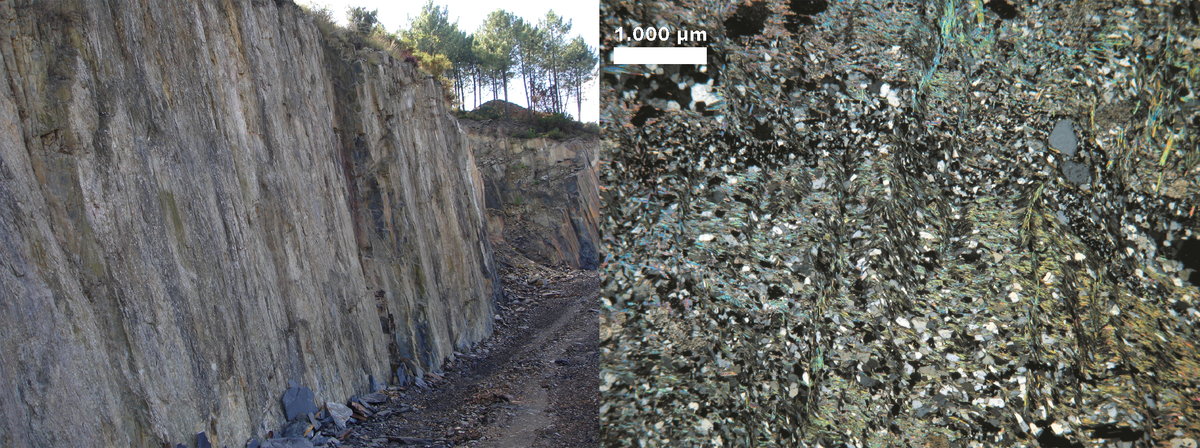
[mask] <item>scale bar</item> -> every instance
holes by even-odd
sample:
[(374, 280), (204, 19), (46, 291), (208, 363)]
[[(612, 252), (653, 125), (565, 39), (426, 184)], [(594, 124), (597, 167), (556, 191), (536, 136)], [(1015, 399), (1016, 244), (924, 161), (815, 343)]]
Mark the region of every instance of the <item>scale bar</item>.
[(707, 65), (707, 47), (632, 47), (622, 46), (613, 48), (612, 63), (617, 65), (638, 64), (671, 65), (676, 64)]

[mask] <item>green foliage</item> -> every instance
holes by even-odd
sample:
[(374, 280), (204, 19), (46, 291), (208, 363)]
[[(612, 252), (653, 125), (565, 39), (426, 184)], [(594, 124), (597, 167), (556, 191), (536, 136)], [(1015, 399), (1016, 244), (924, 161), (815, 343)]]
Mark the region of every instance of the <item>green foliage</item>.
[(571, 136), (577, 136), (585, 134), (598, 134), (598, 126), (593, 123), (594, 132), (581, 122), (575, 121), (565, 114), (560, 112), (539, 116), (532, 124), (537, 133), (547, 138), (559, 139)]
[(328, 46), (347, 60), (377, 57), (370, 54), (358, 53), (364, 47), (380, 51), (397, 60), (414, 63), (421, 69), (435, 77), (443, 87), (446, 99), (452, 103), (456, 100), (457, 96), (454, 91), (454, 80), (446, 75), (453, 66), (452, 61), (444, 54), (419, 51), (406, 44), (394, 34), (390, 33), (377, 21), (377, 11), (359, 7), (348, 8), (347, 19), (352, 24), (349, 28), (339, 26), (333, 18), (333, 13), (328, 7), (300, 6), (312, 19), (320, 31), (325, 42)]
[(326, 6), (318, 8), (316, 5), (309, 5), (307, 6), (301, 6), (301, 9), (314, 19), (314, 22), (322, 34), (326, 37), (339, 28), (333, 16), (333, 12)]
[(474, 52), (479, 58), (485, 70), (506, 81), (513, 66), (513, 54), (516, 43), (516, 29), (513, 24), (517, 20), (512, 14), (500, 9), (491, 13), (475, 33)]
[(439, 54), (449, 56), (455, 49), (453, 47), (460, 35), (465, 36), (458, 28), (456, 23), (450, 23), (449, 18), (448, 8), (444, 6), (440, 7), (434, 6), (431, 0), (423, 6), (417, 17), (411, 19), (409, 29), (400, 31), (400, 39), (406, 46), (428, 54)]
[(377, 10), (372, 10), (368, 11), (365, 7), (349, 7), (347, 14), (347, 19), (352, 29), (362, 35), (370, 35), (376, 28), (380, 26), (377, 19)]
[[(528, 126), (509, 135), (512, 137), (526, 139), (538, 137), (556, 139), (590, 135), (594, 136), (599, 134), (600, 130), (598, 123), (583, 123), (575, 121), (563, 113), (545, 114), (534, 112), (536, 118), (523, 122)], [(455, 113), (458, 118), (478, 121), (493, 120), (506, 120), (504, 109), (486, 105), (472, 111), (459, 111)]]
[(582, 86), (595, 77), (598, 58), (595, 50), (586, 44), (582, 37), (576, 36), (566, 47), (564, 54), (564, 76), (566, 87), (574, 87), (573, 95), (576, 99), (577, 115), (581, 115), (581, 106), (583, 94)]
[(540, 116), (537, 120), (537, 126), (540, 130), (547, 131), (554, 128), (560, 128), (574, 127), (577, 123), (575, 122), (569, 117), (561, 113), (554, 113), (548, 115)]
[(448, 85), (452, 82), (448, 79), (445, 79), (443, 75), (451, 66), (451, 62), (444, 54), (428, 53), (418, 50), (413, 50), (412, 55), (419, 61), (419, 66), (438, 78), (444, 84)]
[(468, 119), (477, 121), (496, 120), (505, 119), (504, 110), (489, 106), (482, 106), (472, 111), (460, 111), (456, 112), (456, 116), (461, 119)]
[[(459, 29), (457, 22), (451, 22), (449, 9), (427, 0), (416, 17), (410, 17), (409, 27), (390, 34), (379, 22), (377, 11), (361, 7), (347, 8), (348, 27), (339, 27), (329, 7), (311, 5), (301, 6), (313, 19), (328, 45), (347, 59), (363, 57), (357, 53), (364, 47), (386, 52), (394, 58), (414, 62), (443, 84), (448, 100), (459, 105), (466, 103), (468, 91), (481, 103), (484, 99), (483, 91), (490, 89), (495, 99), (502, 90), (507, 101), (507, 86), (514, 76), (525, 85), (527, 107), (534, 111), (566, 113), (571, 97), (575, 98), (576, 114), (581, 113), (582, 85), (594, 77), (597, 55), (579, 36), (569, 41), (565, 38), (572, 24), (551, 10), (534, 24), (501, 9), (493, 11), (473, 35)], [(491, 111), (458, 112), (471, 119), (497, 119)], [(563, 134), (596, 133), (570, 125), (557, 127)], [(539, 135), (545, 135), (557, 126), (550, 124), (534, 130)]]

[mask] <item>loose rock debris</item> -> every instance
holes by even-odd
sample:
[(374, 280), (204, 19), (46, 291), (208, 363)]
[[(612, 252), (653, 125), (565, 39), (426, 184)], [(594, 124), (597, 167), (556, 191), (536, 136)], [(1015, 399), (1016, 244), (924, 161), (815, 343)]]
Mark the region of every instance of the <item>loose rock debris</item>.
[[(599, 445), (597, 410), (599, 406), (597, 316), (599, 305), (599, 272), (558, 267), (545, 267), (520, 256), (511, 247), (501, 246), (496, 256), (508, 302), (502, 305), (495, 334), (466, 353), (458, 353), (442, 366), (443, 372), (427, 372), (401, 386), (386, 386), (369, 376), (370, 393), (351, 397), (347, 403), (328, 402), (318, 408), (313, 390), (291, 381), (281, 400), (288, 422), (281, 430), (268, 432), (266, 440), (251, 439), (244, 444), (248, 448), (377, 447), (401, 446), (442, 447), (586, 447)], [(211, 447), (205, 432), (197, 434), (197, 447)]]
[[(503, 306), (496, 333), (469, 353), (459, 353), (438, 372), (428, 373), (408, 387), (391, 386), (381, 391), (352, 398), (348, 404), (329, 403), (310, 417), (299, 417), (281, 431), (281, 437), (262, 442), (262, 447), (338, 446), (355, 447), (421, 446), (426, 447), (482, 446), (578, 447), (599, 445), (596, 412), (598, 406), (596, 314), (592, 311), (599, 307), (597, 272), (548, 269), (529, 263), (513, 266), (504, 262), (504, 284), (509, 303)], [(305, 388), (299, 387), (284, 397), (303, 396)]]
[[(1197, 222), (1200, 110), (1200, 30), (1195, 1), (1105, 1), (793, 2), (602, 2), (602, 28), (652, 26), (709, 30), (708, 66), (629, 66), (604, 68), (604, 191), (606, 254), (601, 321), (601, 426), (605, 446), (1186, 446), (1200, 433), (1200, 355), (1197, 351)], [(704, 102), (692, 95), (701, 84)]]

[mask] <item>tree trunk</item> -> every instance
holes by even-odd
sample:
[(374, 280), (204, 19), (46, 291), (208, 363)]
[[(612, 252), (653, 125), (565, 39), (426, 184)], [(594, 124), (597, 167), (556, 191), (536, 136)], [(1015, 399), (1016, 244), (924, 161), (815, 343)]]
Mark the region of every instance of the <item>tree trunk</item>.
[(526, 63), (522, 63), (522, 74), (523, 88), (526, 94), (526, 104), (529, 109), (533, 111), (533, 106), (531, 98), (531, 94), (528, 82), (528, 68)]
[(502, 74), (504, 95), (505, 107), (505, 113), (506, 119), (511, 119), (509, 107), (508, 89), (508, 85), (507, 70), (504, 70), (503, 74)]
[(463, 87), (462, 75), (460, 67), (457, 65), (453, 65), (454, 90), (456, 99), (458, 103), (457, 107), (460, 111), (465, 109), (465, 99)]
[(561, 68), (560, 65), (557, 52), (553, 56), (553, 87), (556, 112), (563, 112), (565, 108), (561, 96), (561, 85), (559, 81), (559, 72)]

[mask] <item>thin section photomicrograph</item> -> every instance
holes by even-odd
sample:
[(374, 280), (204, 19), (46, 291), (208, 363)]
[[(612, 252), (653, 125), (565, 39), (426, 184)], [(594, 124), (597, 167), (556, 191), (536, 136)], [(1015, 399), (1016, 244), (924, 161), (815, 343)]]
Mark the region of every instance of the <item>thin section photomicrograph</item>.
[(1102, 446), (1121, 443), (1185, 443), (1198, 432), (1197, 284), (1197, 148), (1200, 34), (1192, 2), (948, 2), (796, 1), (603, 3), (602, 30), (651, 26), (708, 31), (709, 63), (703, 66), (621, 66), (602, 69), (606, 254), (602, 316), (601, 422), (605, 446)]

